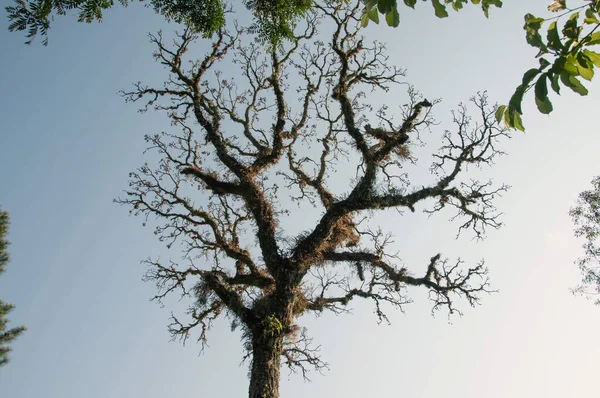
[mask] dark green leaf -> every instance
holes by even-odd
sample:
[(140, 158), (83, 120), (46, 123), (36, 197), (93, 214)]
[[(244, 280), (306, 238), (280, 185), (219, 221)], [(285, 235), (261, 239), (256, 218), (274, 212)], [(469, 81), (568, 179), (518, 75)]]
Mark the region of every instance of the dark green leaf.
[(560, 51), (563, 49), (563, 45), (560, 39), (559, 33), (558, 32), (557, 25), (556, 21), (553, 21), (550, 25), (548, 29), (547, 37), (548, 47), (556, 51)]
[(414, 8), (415, 4), (416, 4), (416, 0), (404, 0), (405, 5), (410, 6), (408, 7)]
[(540, 70), (536, 68), (533, 68), (529, 70), (523, 75), (522, 81), (522, 85), (523, 87), (527, 87), (531, 81), (532, 81), (535, 76), (540, 73)]
[(516, 89), (510, 100), (508, 105), (509, 107), (509, 111), (515, 110), (516, 111), (520, 114), (522, 114), (522, 111), (521, 106), (525, 89), (523, 85), (519, 85)]
[(393, 0), (379, 0), (378, 3), (378, 8), (380, 13), (382, 14), (386, 14), (392, 10), (393, 8), (397, 8), (397, 3)]
[(578, 71), (580, 76), (589, 81), (592, 79), (594, 75), (593, 64), (587, 56), (580, 52), (575, 58)]
[(578, 21), (579, 13), (575, 11), (570, 17), (565, 24), (562, 31), (564, 36), (570, 39), (578, 40), (581, 32), (582, 28), (578, 26)]
[(559, 74), (554, 73), (552, 74), (549, 73), (549, 79), (551, 82), (551, 86), (554, 91), (558, 94), (560, 95), (559, 75)]
[(379, 2), (377, 1), (379, 0), (370, 0), (366, 2), (366, 12), (368, 12), (372, 10), (372, 9), (377, 7)]
[(545, 99), (541, 100), (540, 99), (536, 97), (535, 100), (536, 105), (539, 111), (543, 114), (548, 114), (552, 112), (553, 111), (553, 107), (551, 101), (546, 97)]
[(389, 26), (396, 27), (398, 26), (400, 21), (399, 16), (397, 9), (392, 9), (391, 11), (386, 14), (386, 21), (388, 25)]
[(446, 6), (439, 1), (441, 0), (432, 0), (432, 3), (434, 7), (435, 13), (435, 15), (439, 18), (443, 18), (448, 17), (448, 13), (446, 9)]
[(546, 98), (548, 94), (547, 83), (547, 74), (542, 74), (537, 81), (535, 85), (535, 97), (538, 98), (542, 99)]
[(549, 114), (552, 110), (552, 105), (548, 97), (547, 80), (547, 74), (542, 74), (536, 83), (535, 88), (535, 101), (538, 108), (541, 113), (545, 114)]

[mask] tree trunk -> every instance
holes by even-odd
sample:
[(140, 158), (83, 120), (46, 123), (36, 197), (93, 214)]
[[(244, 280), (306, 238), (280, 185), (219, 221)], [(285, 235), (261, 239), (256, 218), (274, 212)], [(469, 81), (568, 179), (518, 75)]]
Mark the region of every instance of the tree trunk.
[(279, 398), (279, 389), (281, 358), (283, 347), (283, 335), (271, 329), (266, 331), (259, 336), (253, 337), (253, 355), (249, 391), (249, 398)]

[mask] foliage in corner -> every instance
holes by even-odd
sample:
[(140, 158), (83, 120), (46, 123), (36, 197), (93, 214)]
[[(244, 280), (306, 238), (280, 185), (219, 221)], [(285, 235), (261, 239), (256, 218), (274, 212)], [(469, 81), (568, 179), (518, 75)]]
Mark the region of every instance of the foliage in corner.
[[(526, 14), (524, 27), (527, 43), (537, 49), (538, 66), (530, 69), (523, 75), (521, 84), (517, 87), (508, 104), (500, 107), (496, 115), (497, 121), (504, 122), (506, 127), (524, 131), (522, 104), (524, 94), (533, 88), (536, 106), (541, 113), (548, 114), (554, 110), (549, 95), (549, 89), (560, 95), (561, 87), (565, 86), (580, 95), (585, 96), (589, 92), (580, 79), (589, 81), (594, 77), (595, 67), (600, 66), (600, 53), (593, 51), (594, 46), (600, 43), (600, 0), (587, 0), (583, 5), (570, 9), (563, 0), (554, 0), (547, 9), (561, 14), (547, 19)], [(545, 38), (539, 32), (546, 26)]]
[[(14, 5), (5, 7), (10, 22), (9, 31), (25, 31), (27, 39), (26, 44), (31, 44), (33, 40), (38, 34), (43, 37), (42, 44), (47, 45), (49, 27), (55, 16), (61, 16), (73, 11), (77, 13), (78, 21), (88, 23), (103, 21), (103, 12), (116, 4), (113, 0), (15, 0)], [(312, 5), (312, 0), (244, 0), (245, 6), (251, 11), (255, 18), (253, 29), (263, 41), (269, 41), (276, 43), (283, 39), (291, 37), (293, 29), (297, 21), (302, 18)], [(228, 5), (222, 0), (151, 0), (148, 5), (157, 13), (162, 15), (168, 20), (184, 24), (205, 37), (210, 37), (224, 26)], [(133, 0), (118, 0), (122, 6), (128, 6)]]
[[(104, 11), (115, 6), (115, 0), (15, 0), (15, 5), (5, 7), (10, 22), (9, 31), (25, 31), (27, 39), (26, 44), (30, 44), (38, 34), (43, 37), (42, 44), (47, 45), (50, 25), (55, 16), (65, 15), (70, 11), (77, 11), (78, 21), (88, 23), (102, 21)], [(299, 21), (306, 18), (306, 13), (317, 5), (311, 0), (244, 0), (245, 6), (251, 11), (255, 18), (252, 29), (261, 41), (277, 45), (283, 39), (293, 38), (293, 29)], [(158, 13), (170, 20), (182, 23), (206, 37), (210, 37), (224, 26), (227, 6), (223, 0), (151, 0), (148, 5)], [(388, 26), (397, 27), (400, 22), (397, 0), (353, 0), (357, 4), (364, 3), (361, 19), (362, 26), (366, 27), (370, 20), (379, 24), (379, 14), (383, 15)], [(469, 3), (480, 5), (487, 18), (491, 6), (502, 7), (502, 0), (431, 0), (435, 15), (440, 18), (448, 17), (448, 6), (457, 11)], [(418, 0), (403, 0), (404, 5), (414, 9)], [(128, 6), (133, 0), (118, 0), (122, 6)], [(350, 3), (350, 0), (336, 0), (340, 3)]]
[[(7, 329), (8, 320), (6, 316), (14, 307), (13, 305), (4, 302), (0, 299), (0, 366), (4, 365), (9, 362), (8, 354), (11, 350), (9, 344), (21, 334), (25, 330), (24, 326)], [(4, 268), (10, 259), (7, 249), (9, 243), (6, 238), (9, 222), (8, 212), (0, 210), (0, 273), (4, 273)]]
[[(384, 15), (387, 25), (393, 27), (399, 27), (400, 19), (397, 0), (362, 0), (365, 5), (361, 18), (361, 23), (363, 27), (368, 26), (370, 20), (379, 25), (379, 14)], [(449, 16), (447, 8), (451, 6), (454, 11), (458, 11), (462, 9), (464, 5), (469, 3), (469, 0), (430, 0), (433, 7), (435, 15), (439, 18), (444, 18)], [(489, 17), (489, 10), (492, 5), (499, 8), (503, 5), (501, 0), (470, 0), (471, 4), (480, 5), (486, 17)], [(403, 0), (404, 4), (409, 7), (414, 9), (418, 0)]]

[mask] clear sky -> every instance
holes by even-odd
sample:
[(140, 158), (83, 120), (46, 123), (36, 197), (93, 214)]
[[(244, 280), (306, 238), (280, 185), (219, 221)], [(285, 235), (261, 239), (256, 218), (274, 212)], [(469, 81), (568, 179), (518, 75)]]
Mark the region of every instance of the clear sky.
[[(7, 20), (1, 19), (0, 42), (3, 53), (0, 69), (0, 203), (10, 214), (11, 261), (0, 279), (0, 298), (18, 305), (11, 315), (11, 325), (27, 324), (29, 330), (15, 342), (10, 365), (0, 368), (0, 390), (3, 398), (243, 397), (247, 390), (247, 365), (240, 365), (242, 350), (239, 333), (231, 333), (227, 322), (217, 323), (210, 335), (208, 350), (199, 357), (199, 344), (170, 342), (166, 328), (170, 311), (182, 308), (176, 301), (164, 308), (148, 301), (155, 287), (140, 280), (145, 268), (139, 261), (149, 256), (177, 257), (176, 248), (167, 251), (147, 228), (112, 201), (126, 186), (128, 172), (143, 163), (143, 134), (170, 127), (162, 114), (140, 114), (115, 93), (138, 80), (160, 82), (166, 75), (153, 61), (146, 33), (174, 27), (137, 5), (109, 11), (103, 24), (80, 25), (72, 18), (56, 18), (48, 47), (23, 45), (23, 35), (6, 32)], [(593, 176), (600, 174), (600, 129), (597, 122), (600, 82), (589, 84), (591, 95), (585, 98), (566, 92), (554, 101), (556, 110), (550, 117), (537, 114), (531, 98), (526, 98), (526, 134), (515, 133), (504, 148), (510, 154), (497, 162), (492, 177), (513, 187), (498, 203), (506, 225), (482, 242), (454, 238), (457, 225), (446, 222), (446, 217), (414, 216), (383, 221), (402, 238), (397, 250), (415, 272), (436, 252), (473, 263), (485, 257), (498, 293), (484, 298), (482, 306), (472, 309), (462, 302), (463, 317), (430, 316), (430, 304), (422, 290), (412, 289), (414, 303), (390, 316), (391, 326), (377, 324), (371, 305), (355, 302), (353, 315), (303, 319), (331, 368), (323, 376), (312, 374), (312, 384), (282, 370), (282, 396), (288, 398), (313, 397), (400, 397), (420, 398), (597, 397), (600, 308), (568, 292), (580, 279), (573, 261), (582, 253), (567, 213), (580, 191), (587, 189)], [(407, 69), (409, 79), (426, 97), (444, 99), (436, 114), (441, 121), (448, 121), (448, 110), (477, 91), (487, 89), (492, 101), (506, 102), (526, 69), (535, 65), (535, 51), (526, 45), (522, 28), (525, 12), (542, 13), (549, 1), (509, 1), (488, 20), (473, 5), (443, 21), (435, 18), (428, 5), (419, 3), (417, 11), (403, 10), (400, 28), (369, 27), (367, 36), (387, 41), (392, 63)], [(433, 131), (439, 135), (446, 127), (442, 124)]]

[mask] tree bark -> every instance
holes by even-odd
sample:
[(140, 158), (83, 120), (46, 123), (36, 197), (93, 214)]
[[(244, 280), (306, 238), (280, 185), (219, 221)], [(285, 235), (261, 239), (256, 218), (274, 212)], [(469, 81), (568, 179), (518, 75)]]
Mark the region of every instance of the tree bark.
[(283, 347), (283, 334), (271, 328), (253, 338), (253, 355), (249, 391), (249, 398), (279, 398), (279, 389), (281, 358)]

